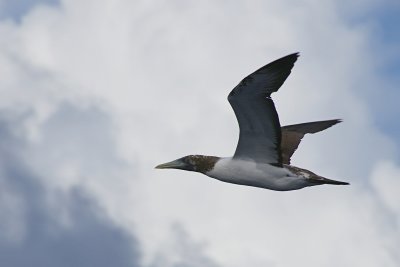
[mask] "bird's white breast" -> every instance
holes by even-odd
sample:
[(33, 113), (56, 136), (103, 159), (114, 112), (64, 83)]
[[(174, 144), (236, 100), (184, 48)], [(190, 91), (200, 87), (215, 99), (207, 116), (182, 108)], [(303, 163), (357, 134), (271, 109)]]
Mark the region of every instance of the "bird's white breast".
[(285, 168), (277, 167), (269, 164), (259, 163), (249, 160), (241, 160), (229, 158), (221, 158), (215, 165), (213, 169), (205, 174), (211, 177), (225, 182), (244, 185), (259, 187), (275, 190), (282, 191), (299, 189), (307, 186), (303, 179), (301, 179)]

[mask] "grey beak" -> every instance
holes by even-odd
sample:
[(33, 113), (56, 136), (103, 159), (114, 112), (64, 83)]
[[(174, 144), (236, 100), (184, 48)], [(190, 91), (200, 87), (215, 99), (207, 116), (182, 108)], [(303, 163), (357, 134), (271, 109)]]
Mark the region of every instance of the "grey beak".
[(177, 160), (176, 160), (169, 162), (158, 165), (154, 168), (158, 169), (174, 169), (183, 168), (185, 165), (186, 164), (179, 159)]

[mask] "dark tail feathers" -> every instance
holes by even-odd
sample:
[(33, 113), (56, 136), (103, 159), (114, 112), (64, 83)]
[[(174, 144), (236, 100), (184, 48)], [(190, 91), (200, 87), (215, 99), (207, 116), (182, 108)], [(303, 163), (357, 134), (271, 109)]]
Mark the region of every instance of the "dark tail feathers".
[(335, 180), (330, 179), (319, 176), (315, 176), (317, 177), (313, 177), (309, 180), (311, 180), (311, 182), (318, 184), (324, 184), (341, 185), (349, 185), (349, 183)]

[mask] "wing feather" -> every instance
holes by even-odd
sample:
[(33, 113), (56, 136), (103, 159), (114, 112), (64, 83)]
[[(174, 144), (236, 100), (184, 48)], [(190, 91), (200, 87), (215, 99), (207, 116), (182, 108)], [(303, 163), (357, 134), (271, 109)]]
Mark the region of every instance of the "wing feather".
[(276, 111), (274, 103), (270, 96), (272, 93), (277, 91), (288, 77), (298, 57), (298, 53), (294, 53), (272, 62), (266, 65), (244, 78), (229, 94), (228, 99), (236, 115), (239, 124), (240, 132), (238, 144), (233, 158), (250, 159), (259, 162), (268, 163), (282, 166), (281, 141), (281, 129), (278, 115)]
[(282, 134), (281, 144), (282, 164), (290, 164), (290, 160), (292, 156), (298, 147), (304, 135), (309, 133), (311, 134), (319, 132), (324, 130), (342, 121), (338, 119), (332, 120), (320, 121), (291, 125), (285, 126), (281, 128)]

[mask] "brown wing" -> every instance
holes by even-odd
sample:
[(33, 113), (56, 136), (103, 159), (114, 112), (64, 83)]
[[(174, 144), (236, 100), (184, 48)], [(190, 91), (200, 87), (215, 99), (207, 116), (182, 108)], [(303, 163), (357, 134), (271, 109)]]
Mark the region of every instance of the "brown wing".
[(296, 150), (305, 134), (310, 133), (312, 134), (326, 129), (342, 121), (336, 118), (335, 120), (331, 120), (312, 122), (285, 126), (281, 128), (282, 136), (281, 142), (282, 164), (290, 164), (290, 159), (293, 154)]

